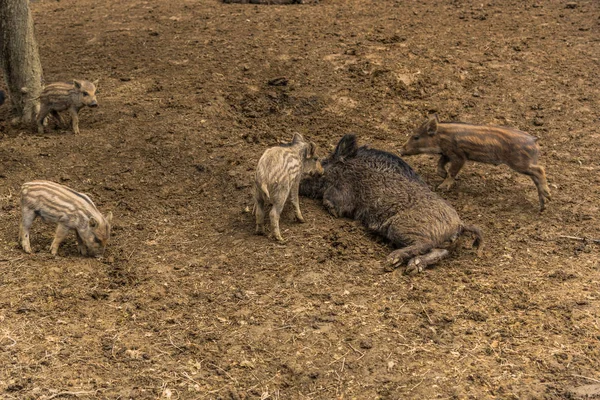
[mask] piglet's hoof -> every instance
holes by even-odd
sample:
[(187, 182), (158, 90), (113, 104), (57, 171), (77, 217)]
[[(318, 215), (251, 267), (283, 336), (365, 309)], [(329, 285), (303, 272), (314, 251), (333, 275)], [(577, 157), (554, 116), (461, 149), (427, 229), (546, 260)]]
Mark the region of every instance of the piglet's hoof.
[(439, 190), (444, 191), (448, 191), (453, 187), (454, 183), (454, 182), (443, 181), (438, 187)]

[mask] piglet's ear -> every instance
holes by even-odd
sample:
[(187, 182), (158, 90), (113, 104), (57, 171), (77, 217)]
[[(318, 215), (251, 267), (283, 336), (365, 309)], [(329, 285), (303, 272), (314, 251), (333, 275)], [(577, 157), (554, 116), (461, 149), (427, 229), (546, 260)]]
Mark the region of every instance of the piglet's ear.
[(437, 133), (438, 127), (438, 119), (437, 114), (432, 115), (426, 124), (426, 130), (429, 135), (432, 136)]
[(94, 228), (98, 226), (98, 222), (94, 217), (90, 217), (89, 222), (89, 227)]
[(112, 222), (113, 216), (112, 212), (109, 212), (106, 217), (106, 222), (107, 220), (108, 224), (111, 224)]
[(299, 143), (304, 142), (303, 136), (298, 133), (294, 133), (292, 140), (292, 144), (296, 144)]
[(73, 85), (74, 83), (75, 88), (80, 89), (82, 85), (80, 81), (78, 80), (73, 80)]
[(310, 142), (307, 148), (306, 154), (306, 158), (309, 159), (315, 156), (316, 150), (316, 145), (314, 142)]
[(94, 86), (95, 86), (97, 87), (99, 83), (99, 79), (97, 79), (92, 82)]

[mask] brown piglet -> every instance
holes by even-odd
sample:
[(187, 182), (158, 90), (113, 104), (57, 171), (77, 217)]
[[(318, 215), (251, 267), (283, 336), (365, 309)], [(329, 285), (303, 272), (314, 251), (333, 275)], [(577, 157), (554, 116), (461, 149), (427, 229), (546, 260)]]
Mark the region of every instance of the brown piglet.
[[(442, 190), (449, 190), (454, 184), (457, 175), (467, 160), (481, 162), (496, 165), (505, 164), (517, 172), (530, 176), (537, 188), (541, 212), (545, 209), (545, 202), (551, 199), (544, 168), (538, 164), (539, 152), (537, 138), (517, 129), (495, 126), (476, 125), (454, 122), (439, 122), (436, 114), (419, 127), (416, 132), (404, 145), (399, 151), (401, 155), (432, 154), (440, 154), (437, 171), (439, 175), (446, 179), (437, 187)], [(448, 163), (450, 168), (445, 170)]]

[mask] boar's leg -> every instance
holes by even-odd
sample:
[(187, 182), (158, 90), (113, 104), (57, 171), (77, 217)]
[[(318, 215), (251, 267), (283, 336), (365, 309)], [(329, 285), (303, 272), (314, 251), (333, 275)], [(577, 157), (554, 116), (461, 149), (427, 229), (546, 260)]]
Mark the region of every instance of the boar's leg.
[(429, 240), (422, 240), (418, 242), (415, 242), (411, 245), (396, 250), (390, 253), (387, 258), (387, 263), (392, 267), (397, 267), (403, 264), (414, 257), (423, 254), (427, 253), (434, 247), (434, 243)]
[(30, 228), (36, 216), (35, 211), (25, 206), (22, 206), (22, 219), (20, 224), (19, 233), (19, 240), (23, 249), (27, 254), (31, 253), (30, 238)]
[(449, 255), (449, 251), (445, 249), (440, 249), (434, 248), (426, 254), (419, 256), (410, 259), (405, 270), (405, 273), (409, 274), (422, 272), (428, 266), (436, 263)]
[(447, 156), (442, 154), (439, 159), (438, 161), (437, 172), (440, 177), (445, 178), (446, 178), (448, 174), (446, 170), (446, 164), (451, 160)]
[(70, 230), (67, 226), (64, 225), (59, 223), (56, 230), (55, 237), (52, 243), (50, 248), (51, 252), (51, 254), (55, 256), (57, 254), (59, 246), (64, 240), (68, 234)]
[(450, 165), (448, 172), (448, 175), (442, 183), (438, 187), (438, 189), (446, 191), (452, 188), (455, 182), (455, 178), (464, 165), (466, 160), (465, 158), (456, 157), (452, 157), (449, 159)]
[(296, 218), (300, 223), (304, 223), (305, 221), (302, 215), (299, 204), (299, 196), (300, 176), (294, 183), (292, 186), (291, 193), (290, 192), (291, 201), (293, 205), (295, 210), (295, 214)]
[(545, 171), (543, 167), (536, 165), (532, 165), (526, 170), (517, 171), (523, 173), (531, 177), (537, 188), (539, 198), (540, 206), (540, 211), (543, 211), (545, 208), (545, 200), (551, 200), (550, 193), (545, 174)]
[(73, 107), (69, 109), (72, 121), (72, 125), (73, 133), (77, 135), (78, 134), (80, 134), (79, 126), (78, 125), (79, 121), (78, 116), (78, 111), (74, 108)]
[(341, 187), (342, 188), (331, 186), (326, 189), (323, 195), (323, 204), (334, 217), (352, 216), (355, 207), (354, 204), (354, 197), (351, 193), (351, 190)]

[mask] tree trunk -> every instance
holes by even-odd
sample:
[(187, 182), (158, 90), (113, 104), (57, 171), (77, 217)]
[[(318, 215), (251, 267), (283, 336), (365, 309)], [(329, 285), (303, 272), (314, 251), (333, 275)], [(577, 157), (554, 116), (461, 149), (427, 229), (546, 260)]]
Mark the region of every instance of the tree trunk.
[(39, 56), (38, 47), (35, 38), (33, 21), (28, 4), (28, 0), (0, 0), (0, 61), (11, 100), (13, 109), (19, 120), (26, 124), (31, 124), (35, 119), (36, 114), (39, 109), (39, 98), (42, 88), (42, 68)]

